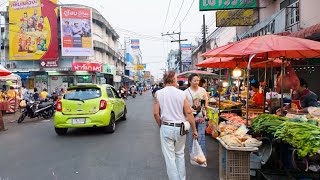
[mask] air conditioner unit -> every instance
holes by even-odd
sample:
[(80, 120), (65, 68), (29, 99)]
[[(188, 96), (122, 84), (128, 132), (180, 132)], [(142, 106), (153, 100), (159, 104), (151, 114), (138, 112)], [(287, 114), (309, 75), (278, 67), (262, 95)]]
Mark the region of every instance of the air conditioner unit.
[(16, 68), (16, 64), (13, 62), (8, 62), (10, 63), (6, 63), (6, 68), (11, 69), (15, 69)]

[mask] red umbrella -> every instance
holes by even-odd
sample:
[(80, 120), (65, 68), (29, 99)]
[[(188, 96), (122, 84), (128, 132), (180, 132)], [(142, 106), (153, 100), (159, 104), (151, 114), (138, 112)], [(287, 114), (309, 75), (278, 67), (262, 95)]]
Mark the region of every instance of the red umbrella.
[(213, 78), (218, 77), (220, 76), (216, 74), (211, 72), (199, 70), (193, 70), (184, 72), (178, 74), (177, 77), (187, 77), (192, 74), (197, 74), (203, 77), (211, 77)]
[[(234, 68), (238, 67), (239, 68), (243, 68), (247, 67), (248, 63), (247, 61), (241, 58), (234, 58), (230, 57), (226, 58), (212, 57), (197, 64), (195, 65), (199, 67), (214, 68)], [(252, 68), (265, 68), (265, 63), (259, 63), (258, 62), (264, 61), (262, 60), (264, 59), (257, 58), (253, 59), (253, 60)], [(268, 66), (276, 67), (280, 67), (282, 62), (278, 59), (277, 59), (272, 62), (268, 62)], [(258, 63), (258, 64), (254, 64), (256, 63)]]
[(11, 73), (11, 72), (6, 69), (1, 65), (0, 66), (0, 76), (7, 76), (13, 73)]
[(292, 37), (285, 36), (271, 35), (264, 35), (266, 36), (261, 36), (249, 38), (220, 47), (203, 54), (201, 56), (208, 57), (241, 57), (251, 55), (256, 55), (256, 57), (265, 57), (268, 52), (268, 58), (277, 58), (281, 57), (290, 58), (315, 58), (320, 57), (320, 42), (313, 41), (311, 40)]

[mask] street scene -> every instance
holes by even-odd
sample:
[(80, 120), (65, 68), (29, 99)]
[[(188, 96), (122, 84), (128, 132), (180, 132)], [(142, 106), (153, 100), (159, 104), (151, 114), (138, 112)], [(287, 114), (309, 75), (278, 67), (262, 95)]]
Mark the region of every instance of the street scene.
[(320, 74), (320, 27), (319, 0), (170, 0), (154, 1), (146, 0), (132, 1), (92, 0), (88, 1), (68, 0), (0, 0), (0, 180), (99, 180), (204, 180), (208, 179), (227, 180), (320, 180), (320, 87), (318, 78)]

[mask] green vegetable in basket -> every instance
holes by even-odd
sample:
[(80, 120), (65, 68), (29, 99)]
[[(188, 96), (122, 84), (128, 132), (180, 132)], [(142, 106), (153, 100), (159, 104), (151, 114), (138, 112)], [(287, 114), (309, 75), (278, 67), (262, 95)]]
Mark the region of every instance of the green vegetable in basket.
[(287, 118), (273, 115), (269, 114), (261, 114), (252, 120), (252, 126), (251, 124), (252, 129), (256, 132), (261, 132), (274, 133), (276, 130), (280, 128), (282, 123), (288, 120)]
[(311, 156), (318, 152), (320, 149), (320, 127), (311, 124), (305, 123), (290, 122), (286, 122), (284, 123), (283, 123), (281, 128), (277, 130), (275, 134), (274, 134), (277, 139), (282, 139), (282, 140), (287, 142), (298, 149), (298, 156), (303, 157), (307, 156)]

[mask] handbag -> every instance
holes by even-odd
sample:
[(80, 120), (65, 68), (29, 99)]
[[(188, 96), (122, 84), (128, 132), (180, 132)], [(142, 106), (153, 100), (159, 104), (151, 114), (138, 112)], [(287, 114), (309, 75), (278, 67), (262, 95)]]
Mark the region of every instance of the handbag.
[(188, 134), (190, 129), (190, 123), (187, 121), (181, 123), (180, 131), (180, 135), (182, 136)]

